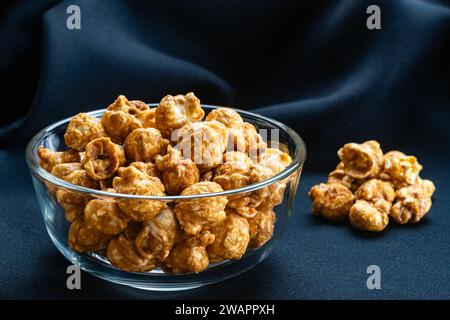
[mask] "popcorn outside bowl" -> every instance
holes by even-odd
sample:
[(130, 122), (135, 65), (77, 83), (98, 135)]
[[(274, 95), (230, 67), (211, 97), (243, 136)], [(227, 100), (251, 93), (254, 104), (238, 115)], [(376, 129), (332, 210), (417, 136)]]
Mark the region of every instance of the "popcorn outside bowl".
[[(277, 129), (280, 148), (292, 157), (292, 163), (281, 172), (266, 180), (243, 188), (214, 193), (186, 196), (141, 196), (113, 193), (77, 186), (60, 179), (43, 169), (39, 164), (37, 150), (40, 145), (55, 151), (61, 151), (65, 149), (63, 136), (70, 118), (58, 122), (42, 130), (33, 137), (26, 148), (26, 158), (46, 227), (51, 239), (59, 251), (73, 264), (97, 277), (116, 283), (146, 290), (173, 291), (190, 289), (218, 282), (238, 275), (250, 269), (263, 260), (270, 254), (283, 235), (285, 226), (291, 214), (303, 164), (306, 157), (306, 148), (304, 142), (296, 132), (284, 125), (274, 120), (245, 111), (235, 110), (242, 116), (243, 120), (252, 124), (258, 129)], [(65, 219), (64, 211), (52, 194), (51, 190), (62, 189), (77, 194), (94, 198), (110, 199), (131, 198), (163, 201), (167, 203), (177, 203), (181, 200), (223, 196), (234, 196), (266, 187), (283, 180), (287, 183), (282, 203), (274, 208), (276, 215), (276, 223), (272, 238), (264, 245), (256, 250), (248, 248), (245, 254), (238, 260), (228, 260), (210, 264), (207, 269), (199, 273), (171, 274), (165, 273), (159, 268), (143, 273), (123, 271), (111, 265), (107, 258), (98, 253), (86, 253), (80, 254), (69, 247), (67, 242), (68, 232), (70, 224)], [(100, 118), (105, 110), (97, 110), (87, 114)], [(214, 106), (202, 105), (206, 113), (218, 107)], [(150, 104), (152, 108), (158, 104)], [(268, 145), (272, 144), (269, 139)]]

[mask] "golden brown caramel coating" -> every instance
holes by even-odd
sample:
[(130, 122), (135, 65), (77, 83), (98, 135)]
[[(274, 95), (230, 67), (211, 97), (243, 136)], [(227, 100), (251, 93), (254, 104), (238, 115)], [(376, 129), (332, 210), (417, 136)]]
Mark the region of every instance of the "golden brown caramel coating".
[(135, 247), (134, 240), (129, 238), (122, 234), (114, 238), (110, 241), (107, 248), (107, 257), (111, 264), (120, 269), (125, 271), (134, 272), (144, 272), (149, 271), (153, 269), (158, 265), (158, 260), (151, 258), (145, 258), (141, 257)]
[[(158, 178), (149, 176), (134, 167), (130, 166), (131, 167), (121, 168), (118, 171), (119, 176), (115, 177), (113, 181), (113, 186), (117, 193), (121, 193), (133, 195), (150, 196), (164, 196), (164, 186)], [(164, 203), (160, 201), (156, 200), (121, 198), (118, 201), (119, 206), (128, 216), (131, 220), (140, 221), (149, 220), (158, 214), (164, 208)]]
[(163, 138), (158, 130), (154, 128), (140, 128), (134, 130), (126, 137), (124, 146), (127, 157), (133, 161), (139, 161), (148, 162), (154, 160), (155, 157), (160, 154), (164, 154), (169, 141)]
[(419, 177), (419, 173), (422, 169), (422, 165), (417, 161), (416, 157), (412, 156), (408, 156), (403, 153), (399, 151), (390, 151), (384, 155), (384, 166), (382, 171), (380, 174), (380, 178), (391, 182), (398, 188), (403, 187), (409, 185), (415, 184)]
[(353, 227), (360, 230), (365, 231), (379, 232), (385, 229), (388, 224), (389, 220), (388, 213), (391, 205), (388, 201), (381, 199), (377, 199), (376, 201), (370, 202), (363, 200), (357, 200), (350, 210), (349, 219), (350, 222)]
[[(181, 226), (186, 233), (193, 235), (199, 233), (204, 227), (211, 227), (216, 225), (224, 220), (226, 216), (224, 209), (228, 201), (226, 197), (222, 196), (216, 196), (214, 197), (210, 197), (194, 199), (182, 200), (175, 206), (175, 213)], [(214, 182), (205, 181), (203, 182), (198, 182), (183, 190), (182, 195), (190, 195), (210, 193), (223, 191), (220, 185)]]
[(411, 223), (417, 223), (428, 213), (431, 208), (432, 202), (431, 197), (435, 190), (434, 184), (429, 180), (423, 180), (419, 178), (415, 184), (410, 186), (401, 188), (396, 191), (396, 202), (392, 207), (390, 211), (390, 217), (400, 224)]
[(336, 169), (329, 173), (327, 183), (337, 183), (342, 185), (348, 188), (353, 192), (357, 190), (361, 183), (361, 181), (364, 182), (364, 180), (360, 180), (353, 178), (346, 174), (342, 167), (343, 167), (342, 161), (338, 167), (341, 167)]
[(245, 151), (251, 159), (255, 159), (266, 151), (267, 145), (263, 138), (257, 131), (255, 127), (250, 123), (244, 121), (243, 128), (243, 133), (245, 141)]
[(54, 166), (58, 164), (76, 162), (80, 162), (80, 157), (79, 153), (73, 150), (66, 151), (60, 152), (53, 151), (49, 149), (39, 145), (37, 152), (39, 159), (40, 165), (47, 171), (51, 172)]
[(168, 272), (175, 273), (179, 273), (200, 272), (204, 270), (208, 267), (209, 263), (208, 255), (206, 250), (206, 246), (214, 242), (215, 236), (209, 230), (193, 236), (188, 234), (183, 241), (175, 244), (166, 260), (164, 262), (164, 267)]
[(208, 171), (201, 175), (200, 180), (201, 181), (213, 181), (214, 177), (214, 174), (212, 170), (211, 170), (209, 171)]
[(235, 111), (229, 108), (218, 108), (211, 111), (205, 119), (206, 121), (210, 121), (215, 120), (223, 124), (227, 127), (228, 131), (228, 150), (233, 150), (245, 152), (246, 148), (246, 142), (244, 134), (244, 122), (240, 115)]
[(384, 162), (383, 153), (378, 142), (371, 140), (361, 144), (353, 143), (346, 144), (338, 151), (338, 155), (342, 162), (344, 172), (351, 177), (357, 179), (363, 179), (369, 177), (377, 177), (381, 170)]
[(88, 202), (84, 211), (84, 220), (88, 225), (93, 227), (99, 231), (104, 234), (111, 235), (117, 235), (121, 233), (127, 226), (128, 222), (128, 217), (119, 207), (114, 201), (110, 200), (99, 199), (95, 199)]
[(262, 200), (261, 204), (255, 208), (259, 211), (265, 211), (265, 212), (273, 210), (274, 207), (282, 203), (284, 198), (284, 194), (286, 187), (286, 183), (283, 181), (279, 181), (267, 187), (266, 187), (268, 191), (268, 195), (263, 197)]
[(354, 203), (355, 199), (354, 196), (350, 190), (341, 184), (326, 184), (322, 183), (312, 187), (308, 195), (313, 202), (312, 205), (312, 214), (322, 216), (332, 221), (345, 219), (348, 215), (350, 209)]
[(82, 168), (80, 163), (65, 163), (59, 164), (54, 166), (51, 172), (55, 176), (64, 180), (70, 183), (81, 186), (94, 189), (98, 189), (99, 185), (97, 181), (92, 180), (88, 175), (86, 171)]
[(272, 148), (268, 148), (265, 152), (258, 157), (258, 164), (262, 165), (271, 169), (275, 175), (282, 171), (291, 164), (292, 158), (288, 154), (277, 149)]
[(166, 206), (157, 216), (150, 220), (143, 222), (143, 228), (136, 237), (135, 244), (137, 250), (142, 257), (149, 258), (155, 258), (162, 262), (167, 258), (172, 247), (181, 237), (181, 231), (175, 216), (172, 210)]
[(160, 178), (160, 172), (154, 163), (150, 162), (132, 162), (129, 166), (135, 167), (136, 168), (140, 171), (151, 177), (155, 177)]
[(89, 177), (94, 180), (98, 181), (110, 178), (115, 174), (118, 168), (126, 162), (124, 151), (122, 146), (114, 143), (108, 138), (98, 138), (88, 143), (86, 147), (86, 153), (83, 162), (83, 166)]
[[(239, 162), (232, 161), (222, 164), (217, 170), (213, 181), (220, 184), (224, 190), (228, 190), (240, 188), (265, 180), (273, 176), (273, 172), (270, 169), (263, 166), (253, 164), (249, 165)], [(228, 197), (229, 202), (228, 202), (227, 207), (234, 210), (237, 213), (247, 218), (253, 217), (257, 212), (256, 207), (260, 205), (265, 198), (269, 197), (269, 188), (265, 187), (252, 192), (233, 195)]]
[(214, 120), (213, 121), (201, 122), (192, 122), (185, 125), (178, 130), (178, 144), (177, 148), (181, 151), (183, 156), (192, 160), (198, 167), (201, 173), (208, 171), (223, 162), (223, 154), (227, 147), (228, 131), (226, 127), (221, 123)]
[(355, 193), (356, 199), (361, 200), (372, 201), (376, 199), (382, 199), (387, 201), (391, 203), (395, 198), (395, 191), (391, 184), (378, 179), (371, 179), (360, 186)]
[(191, 159), (183, 158), (180, 151), (170, 146), (168, 146), (166, 155), (162, 156), (157, 156), (155, 163), (161, 174), (161, 179), (164, 185), (166, 193), (170, 195), (178, 195), (186, 188), (198, 182), (200, 178), (200, 174), (198, 169)]
[(201, 107), (200, 100), (191, 92), (184, 95), (178, 95), (174, 96), (168, 95), (161, 100), (155, 111), (155, 123), (156, 127), (165, 137), (169, 138), (173, 130), (178, 129), (187, 123), (201, 121), (204, 116), (204, 111)]
[(82, 216), (73, 221), (69, 229), (68, 242), (69, 246), (73, 249), (81, 253), (88, 251), (96, 251), (101, 249), (105, 247), (110, 238), (111, 237), (100, 232), (96, 229), (88, 225), (84, 222)]
[(102, 125), (98, 119), (83, 113), (80, 113), (71, 119), (65, 133), (64, 137), (66, 145), (75, 150), (79, 151), (83, 151), (88, 143), (93, 140), (102, 137), (106, 136), (105, 131)]
[(272, 210), (267, 211), (259, 211), (253, 218), (247, 219), (249, 226), (249, 234), (250, 236), (249, 247), (255, 249), (262, 247), (266, 243), (272, 238), (275, 224), (276, 220), (276, 213)]
[(236, 162), (240, 162), (245, 164), (246, 165), (251, 165), (254, 163), (253, 162), (247, 154), (243, 152), (235, 151), (228, 151), (223, 154), (223, 163), (228, 162), (232, 162), (232, 161)]
[(154, 112), (144, 103), (138, 100), (132, 101), (128, 101), (126, 97), (121, 95), (107, 108), (102, 117), (102, 123), (108, 135), (114, 143), (122, 144), (126, 138), (133, 130), (144, 127), (152, 127), (154, 124)]
[(245, 218), (233, 213), (229, 213), (223, 222), (212, 228), (211, 232), (216, 236), (214, 242), (207, 247), (208, 257), (211, 262), (216, 262), (228, 259), (240, 259), (245, 252), (249, 242), (249, 224)]

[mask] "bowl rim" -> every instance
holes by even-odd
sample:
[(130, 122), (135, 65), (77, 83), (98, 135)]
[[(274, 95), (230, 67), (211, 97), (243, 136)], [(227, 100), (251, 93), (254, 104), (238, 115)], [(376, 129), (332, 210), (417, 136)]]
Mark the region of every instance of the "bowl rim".
[[(72, 191), (106, 197), (166, 201), (183, 200), (232, 195), (254, 191), (275, 183), (280, 181), (288, 177), (304, 164), (307, 153), (306, 144), (297, 132), (280, 122), (276, 120), (257, 114), (247, 111), (235, 108), (225, 107), (231, 109), (248, 118), (253, 118), (267, 122), (288, 134), (295, 144), (295, 150), (292, 163), (283, 170), (270, 178), (254, 184), (239, 188), (217, 192), (191, 195), (159, 196), (147, 196), (116, 193), (79, 186), (68, 182), (55, 176), (41, 167), (35, 155), (35, 151), (44, 137), (50, 134), (57, 128), (69, 122), (73, 116), (58, 121), (44, 128), (34, 135), (27, 145), (25, 153), (26, 162), (31, 172), (41, 178), (55, 185)], [(93, 116), (101, 115), (106, 109), (105, 108), (83, 113)], [(211, 110), (223, 107), (215, 105), (202, 104), (202, 108)], [(146, 103), (151, 107), (156, 107), (159, 103)]]

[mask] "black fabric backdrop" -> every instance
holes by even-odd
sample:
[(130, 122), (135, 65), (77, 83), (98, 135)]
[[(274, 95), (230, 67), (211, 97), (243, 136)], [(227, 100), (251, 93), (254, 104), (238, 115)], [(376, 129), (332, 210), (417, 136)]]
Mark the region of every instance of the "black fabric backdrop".
[[(2, 94), (0, 129), (0, 202), (2, 206), (0, 224), (0, 298), (177, 298), (181, 299), (208, 298), (407, 299), (450, 298), (450, 199), (449, 195), (450, 143), (449, 81), (450, 59), (450, 4), (443, 1), (408, 0), (372, 1), (175, 1), (2, 1), (0, 27), (0, 71)], [(283, 239), (270, 257), (252, 270), (234, 279), (199, 289), (180, 293), (151, 293), (114, 285), (82, 273), (82, 291), (66, 290), (66, 268), (69, 264), (53, 246), (46, 233), (24, 160), (24, 148), (27, 141), (38, 130), (55, 121), (73, 114), (106, 106), (119, 94), (155, 103), (166, 94), (184, 93), (193, 90), (204, 103), (226, 105), (255, 111), (282, 121), (298, 131), (308, 144), (308, 155), (293, 214)], [(435, 181), (437, 189), (432, 210), (420, 224), (400, 227), (393, 223), (382, 234), (368, 235), (352, 231), (348, 226), (331, 224), (311, 217), (307, 191), (312, 185), (325, 180), (326, 174), (337, 162), (336, 150), (345, 142), (378, 139), (385, 150), (398, 149), (417, 156), (424, 167), (423, 176)], [(366, 8), (370, 3), (381, 6), (382, 29), (371, 31), (366, 28)], [(368, 290), (366, 268), (373, 264), (380, 266), (382, 274), (382, 290)], [(66, 9), (72, 3), (81, 7), (81, 30), (67, 30)]]

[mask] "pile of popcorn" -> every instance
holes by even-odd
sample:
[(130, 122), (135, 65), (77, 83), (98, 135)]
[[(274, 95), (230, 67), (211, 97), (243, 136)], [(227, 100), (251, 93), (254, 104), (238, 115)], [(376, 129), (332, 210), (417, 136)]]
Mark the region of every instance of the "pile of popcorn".
[(322, 216), (333, 221), (342, 220), (348, 218), (352, 226), (360, 230), (378, 232), (384, 230), (389, 222), (389, 217), (399, 224), (418, 223), (431, 209), (432, 202), (431, 198), (435, 190), (434, 182), (424, 179), (419, 176), (422, 166), (414, 156), (409, 156), (399, 151), (390, 151), (384, 155), (377, 141), (367, 141), (361, 144), (349, 143), (345, 145), (337, 152), (341, 161), (334, 170), (329, 174), (327, 183), (322, 183), (311, 188), (308, 195), (312, 201), (312, 211), (314, 215)]
[[(253, 125), (244, 121), (238, 113), (228, 108), (213, 109), (206, 117), (199, 100), (192, 92), (185, 95), (165, 96), (155, 109), (140, 101), (130, 101), (121, 95), (107, 108), (100, 119), (81, 113), (72, 118), (64, 135), (68, 151), (53, 151), (42, 146), (37, 150), (41, 166), (57, 177), (75, 185), (121, 194), (142, 196), (193, 195), (218, 192), (240, 188), (265, 180), (284, 170), (293, 161), (287, 153), (269, 147)], [(47, 183), (49, 191), (65, 211), (65, 217), (71, 224), (68, 237), (69, 246), (79, 252), (97, 252), (106, 256), (113, 265), (123, 270), (135, 272), (145, 272), (159, 267), (170, 273), (200, 272), (208, 267), (209, 263), (232, 259), (240, 259), (248, 248), (260, 248), (272, 237), (276, 216), (273, 208), (282, 202), (287, 181), (284, 180), (255, 191), (224, 196), (185, 199), (174, 202), (136, 198), (94, 196), (57, 187)]]

